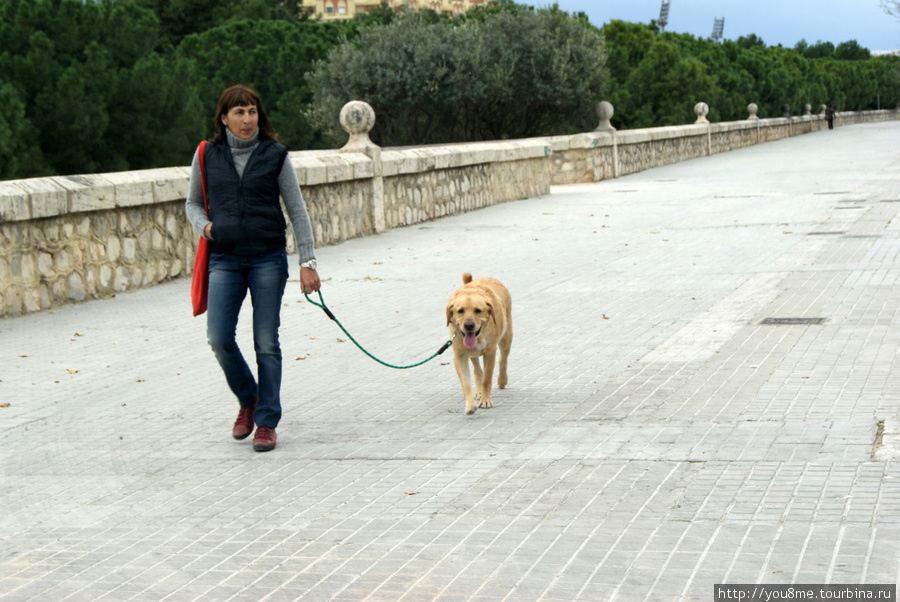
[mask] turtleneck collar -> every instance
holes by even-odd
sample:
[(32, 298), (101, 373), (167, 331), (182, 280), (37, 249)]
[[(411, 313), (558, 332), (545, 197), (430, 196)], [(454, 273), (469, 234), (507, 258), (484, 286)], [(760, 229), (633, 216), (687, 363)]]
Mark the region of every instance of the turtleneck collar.
[(257, 128), (253, 135), (248, 139), (242, 139), (234, 135), (230, 130), (226, 129), (226, 135), (229, 146), (233, 149), (247, 149), (256, 146), (259, 142), (258, 135), (259, 137), (259, 128)]

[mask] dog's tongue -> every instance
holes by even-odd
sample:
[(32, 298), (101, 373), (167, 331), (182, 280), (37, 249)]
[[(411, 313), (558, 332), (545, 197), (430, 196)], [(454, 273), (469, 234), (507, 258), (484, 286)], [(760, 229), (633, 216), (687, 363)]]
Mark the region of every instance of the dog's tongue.
[(468, 333), (464, 335), (463, 343), (466, 348), (470, 350), (475, 348), (477, 344), (477, 337), (475, 333)]

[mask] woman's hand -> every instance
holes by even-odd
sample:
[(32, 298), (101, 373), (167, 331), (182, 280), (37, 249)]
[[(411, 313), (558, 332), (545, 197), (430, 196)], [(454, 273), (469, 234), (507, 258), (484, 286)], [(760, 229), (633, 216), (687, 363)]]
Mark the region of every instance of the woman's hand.
[(315, 292), (319, 290), (321, 286), (320, 278), (316, 270), (304, 267), (301, 267), (300, 272), (300, 278), (302, 290), (307, 294)]

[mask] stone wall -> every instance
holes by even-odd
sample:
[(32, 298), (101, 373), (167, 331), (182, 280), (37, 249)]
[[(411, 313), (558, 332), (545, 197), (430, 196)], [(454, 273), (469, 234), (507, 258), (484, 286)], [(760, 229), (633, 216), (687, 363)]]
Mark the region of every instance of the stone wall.
[[(550, 158), (551, 184), (559, 185), (599, 181), (691, 159), (821, 130), (827, 126), (823, 115), (810, 115), (765, 119), (749, 119), (744, 121), (720, 123), (698, 123), (680, 126), (617, 131), (611, 128), (573, 136), (549, 137), (553, 152)], [(835, 127), (900, 119), (900, 111), (896, 110), (837, 113)]]
[[(351, 140), (340, 150), (295, 152), (290, 155), (309, 213), (318, 247), (505, 202), (547, 195), (551, 185), (599, 181), (702, 156), (824, 129), (824, 118), (816, 115), (715, 124), (700, 121), (691, 125), (616, 132), (611, 128), (573, 136), (402, 149), (379, 149), (367, 136), (375, 115), (365, 103), (350, 103), (359, 114), (341, 118)], [(191, 274), (198, 235), (188, 224), (183, 210), (190, 169), (186, 167), (104, 174), (43, 178), (0, 182), (0, 318), (30, 313), (73, 302), (102, 298)], [(900, 119), (900, 110), (838, 113), (836, 126)]]
[(384, 210), (387, 227), (392, 228), (410, 225), (437, 218), (483, 208), (497, 203), (540, 196), (549, 193), (550, 180), (546, 162), (543, 158), (530, 158), (524, 160), (482, 164), (406, 174), (384, 179)]

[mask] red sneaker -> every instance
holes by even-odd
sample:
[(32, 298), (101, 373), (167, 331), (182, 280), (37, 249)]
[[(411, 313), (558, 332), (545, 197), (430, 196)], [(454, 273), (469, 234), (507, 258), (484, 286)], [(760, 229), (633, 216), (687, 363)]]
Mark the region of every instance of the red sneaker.
[(254, 424), (253, 416), (257, 402), (254, 402), (253, 406), (249, 407), (241, 407), (237, 418), (234, 424), (232, 434), (234, 439), (243, 440), (253, 432)]
[(270, 451), (275, 448), (277, 436), (274, 428), (259, 426), (256, 431), (253, 442), (254, 451), (261, 452)]

